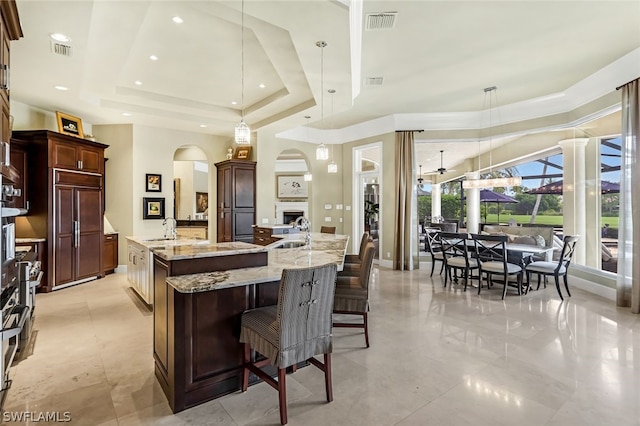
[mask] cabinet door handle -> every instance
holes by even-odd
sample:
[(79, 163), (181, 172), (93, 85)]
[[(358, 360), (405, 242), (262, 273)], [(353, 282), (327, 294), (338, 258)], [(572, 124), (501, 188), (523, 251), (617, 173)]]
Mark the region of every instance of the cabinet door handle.
[(80, 161), (77, 161), (77, 167), (78, 169), (82, 169), (83, 168), (83, 164), (82, 160), (78, 160)]
[(29, 210), (30, 208), (30, 201), (27, 200), (26, 203), (25, 208), (26, 206), (26, 210)]
[(10, 74), (9, 65), (5, 64), (1, 64), (0, 66), (0, 70), (3, 72), (3, 76), (2, 81), (0, 85), (0, 89), (5, 90), (9, 90), (10, 84)]
[(77, 221), (74, 221), (74, 247), (77, 248), (79, 247), (80, 231), (79, 221), (75, 220)]
[(224, 217), (224, 213), (222, 210), (220, 213), (220, 218), (223, 219)]

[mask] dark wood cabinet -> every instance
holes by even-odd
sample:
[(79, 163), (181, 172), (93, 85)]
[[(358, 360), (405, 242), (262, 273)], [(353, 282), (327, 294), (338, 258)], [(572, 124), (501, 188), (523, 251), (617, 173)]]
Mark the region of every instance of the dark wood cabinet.
[(27, 217), (30, 226), (15, 231), (18, 238), (46, 237), (48, 265), (45, 291), (99, 277), (104, 276), (104, 234), (103, 230), (104, 150), (107, 145), (45, 130), (13, 131), (11, 145), (22, 146), (27, 154), (26, 170), (27, 182), (25, 190), (29, 198), (29, 209)]
[(100, 173), (104, 173), (104, 149), (85, 144), (81, 144), (76, 141), (68, 142), (60, 140), (54, 140), (51, 145), (50, 156), (50, 167), (67, 169), (72, 170), (79, 170), (87, 172)]
[(253, 234), (253, 244), (265, 246), (281, 240), (281, 238), (272, 236), (273, 232), (273, 229), (268, 227), (263, 227), (255, 226)]
[(253, 242), (253, 227), (255, 223), (256, 187), (256, 162), (242, 160), (227, 160), (216, 164), (217, 170), (217, 242), (236, 241)]
[(47, 288), (47, 276), (46, 271), (48, 270), (47, 257), (47, 241), (42, 238), (38, 239), (23, 239), (25, 240), (17, 239), (16, 242), (16, 247), (30, 247), (30, 251), (36, 253), (36, 260), (41, 261), (41, 270), (45, 272), (41, 280), (38, 290), (42, 289)]
[(3, 141), (9, 141), (11, 137), (10, 113), (10, 41), (17, 40), (23, 36), (16, 4), (14, 0), (2, 0), (0, 3), (0, 135)]
[(118, 234), (114, 233), (109, 234), (105, 234), (104, 237), (103, 262), (104, 273), (109, 274), (114, 272), (118, 265)]
[(56, 217), (54, 223), (55, 247), (55, 265), (56, 275), (54, 285), (57, 286), (91, 277), (103, 275), (102, 258), (103, 237), (102, 196), (101, 179), (86, 179), (71, 172), (56, 171), (54, 190), (54, 199), (56, 207)]
[(27, 164), (28, 158), (27, 152), (24, 146), (17, 142), (15, 142), (10, 144), (10, 163), (17, 171), (19, 175), (19, 180), (14, 183), (14, 187), (20, 191), (20, 196), (13, 196), (13, 203), (14, 207), (28, 210), (29, 209)]

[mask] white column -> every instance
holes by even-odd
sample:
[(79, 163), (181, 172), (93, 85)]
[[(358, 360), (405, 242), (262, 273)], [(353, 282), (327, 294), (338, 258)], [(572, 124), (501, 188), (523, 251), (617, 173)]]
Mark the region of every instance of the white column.
[[(466, 208), (467, 212), (466, 219), (467, 224), (466, 227), (468, 233), (479, 233), (480, 213), (480, 188), (465, 189), (466, 201)], [(469, 172), (464, 174), (467, 180), (475, 180), (479, 178), (479, 172)]]
[(564, 235), (579, 235), (580, 237), (575, 249), (573, 260), (573, 264), (585, 265), (586, 257), (586, 246), (585, 239), (587, 239), (586, 212), (585, 152), (588, 138), (574, 138), (558, 142), (562, 149), (563, 157), (563, 231)]
[(432, 201), (431, 211), (431, 215), (432, 219), (436, 217), (441, 217), (441, 197), (442, 191), (441, 184), (437, 183), (433, 183), (431, 187), (432, 192), (432, 196), (431, 203)]

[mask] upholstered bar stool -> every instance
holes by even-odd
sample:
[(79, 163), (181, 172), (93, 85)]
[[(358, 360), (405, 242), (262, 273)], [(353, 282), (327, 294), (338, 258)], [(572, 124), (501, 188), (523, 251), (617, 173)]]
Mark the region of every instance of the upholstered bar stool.
[(334, 322), (333, 327), (351, 327), (364, 329), (366, 347), (369, 347), (368, 322), (369, 302), (368, 298), (370, 277), (375, 253), (375, 248), (372, 242), (367, 242), (364, 253), (358, 276), (338, 275), (335, 293), (333, 312), (337, 314), (359, 315), (363, 317), (363, 323), (341, 322)]
[[(249, 370), (278, 391), (281, 425), (287, 424), (286, 379), (285, 373), (287, 367), (294, 366), (299, 362), (308, 361), (325, 373), (325, 385), (328, 403), (333, 401), (331, 371), (332, 331), (332, 311), (337, 269), (335, 263), (316, 267), (297, 269), (285, 269), (281, 277), (277, 305), (258, 308), (244, 312), (241, 318), (240, 342), (244, 344), (244, 366), (242, 390), (246, 391), (248, 386)], [(269, 363), (276, 366), (278, 371), (277, 381), (259, 368)], [(251, 362), (251, 348), (268, 358), (259, 362)], [(312, 357), (320, 354), (324, 354), (324, 364)]]
[(321, 226), (321, 228), (320, 232), (322, 233), (331, 234), (335, 234), (336, 232), (336, 227), (325, 226)]
[(338, 276), (360, 276), (360, 269), (366, 246), (371, 241), (369, 233), (365, 232), (362, 236), (358, 253), (356, 254), (349, 254), (345, 255), (344, 265), (342, 271), (338, 272)]

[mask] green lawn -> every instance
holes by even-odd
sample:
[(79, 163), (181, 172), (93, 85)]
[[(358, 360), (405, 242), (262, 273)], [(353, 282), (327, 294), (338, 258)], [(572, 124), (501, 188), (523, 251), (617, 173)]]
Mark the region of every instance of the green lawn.
[[(545, 216), (537, 215), (534, 223), (537, 224), (558, 226), (558, 227), (562, 226), (563, 216)], [(520, 224), (529, 224), (531, 216), (529, 215), (512, 215), (504, 213), (500, 213), (500, 223), (507, 223), (511, 218), (515, 219)], [(616, 229), (618, 228), (619, 219), (616, 217), (603, 217), (601, 220), (601, 227), (608, 223), (610, 227)], [(494, 223), (498, 222), (498, 214), (487, 214), (486, 223)], [(481, 221), (485, 223), (484, 216), (481, 214)]]

